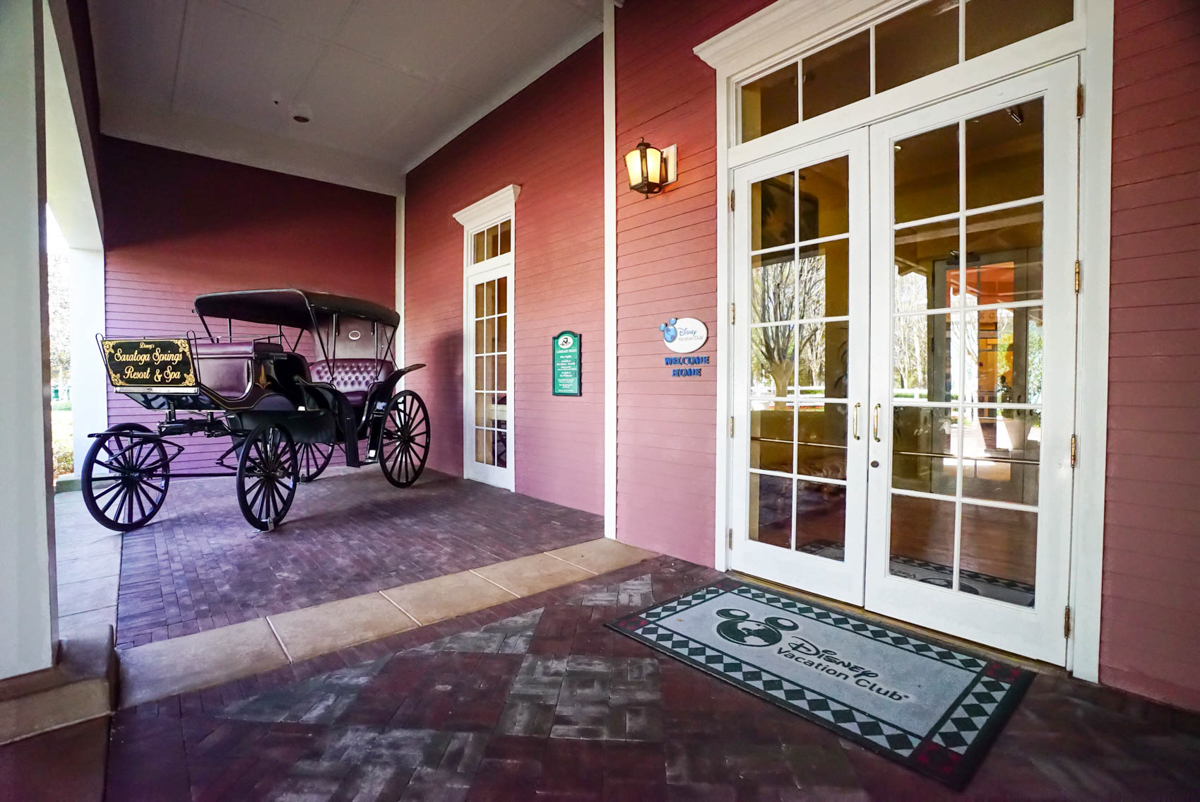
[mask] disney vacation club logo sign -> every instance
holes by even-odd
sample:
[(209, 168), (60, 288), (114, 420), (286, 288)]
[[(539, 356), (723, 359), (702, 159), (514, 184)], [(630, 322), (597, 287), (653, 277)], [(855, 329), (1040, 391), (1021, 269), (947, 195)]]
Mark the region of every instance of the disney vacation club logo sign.
[[(891, 701), (902, 702), (910, 699), (911, 695), (875, 682), (881, 674), (840, 655), (835, 650), (823, 648), (803, 638), (792, 636), (784, 646), (778, 647), (776, 654), (819, 673), (839, 681), (850, 683)], [(784, 633), (799, 630), (799, 624), (785, 617), (770, 616), (761, 621), (752, 620), (749, 613), (734, 607), (717, 610), (717, 615), (725, 620), (717, 625), (716, 632), (722, 639), (738, 645), (759, 648), (776, 646), (784, 640)]]
[(660, 325), (659, 329), (668, 348), (676, 353), (691, 353), (697, 351), (706, 343), (708, 334), (706, 325), (700, 320), (693, 318), (671, 318), (668, 322)]

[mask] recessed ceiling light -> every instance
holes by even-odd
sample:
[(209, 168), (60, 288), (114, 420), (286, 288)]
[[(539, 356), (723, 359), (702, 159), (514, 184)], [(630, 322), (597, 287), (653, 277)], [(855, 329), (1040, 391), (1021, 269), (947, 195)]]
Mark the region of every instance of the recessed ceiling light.
[(310, 122), (312, 118), (312, 112), (310, 107), (305, 104), (298, 104), (292, 108), (292, 121), (303, 124)]

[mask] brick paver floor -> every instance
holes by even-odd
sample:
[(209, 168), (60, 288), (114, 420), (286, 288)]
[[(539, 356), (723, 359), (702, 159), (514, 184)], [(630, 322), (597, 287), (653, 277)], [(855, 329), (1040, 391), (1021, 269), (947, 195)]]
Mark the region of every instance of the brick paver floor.
[(241, 517), (231, 479), (173, 481), (166, 505), (151, 524), (124, 536), (117, 606), (117, 647), (128, 647), (384, 589), (591, 540), (604, 534), (601, 517), (429, 471), (412, 488), (396, 489), (376, 470), (364, 469), (326, 476), (300, 487), (286, 521), (274, 532), (259, 532)]
[(1200, 790), (1200, 731), (1193, 717), (1121, 693), (1057, 676), (1040, 674), (965, 793), (959, 795), (824, 729), (603, 627), (622, 614), (715, 580), (712, 570), (662, 557), (616, 572), (225, 686), (121, 711), (114, 718), (107, 779), (109, 799), (200, 800), (246, 799), (323, 800), (441, 799), (446, 800), (830, 799), (1053, 798), (1194, 798)]

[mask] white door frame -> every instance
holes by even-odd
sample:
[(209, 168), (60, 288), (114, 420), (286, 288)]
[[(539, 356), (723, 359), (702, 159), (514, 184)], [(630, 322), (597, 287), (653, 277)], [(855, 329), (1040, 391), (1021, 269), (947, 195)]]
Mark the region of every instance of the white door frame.
[[(785, 584), (802, 584), (807, 590), (853, 604), (863, 603), (863, 572), (867, 500), (867, 439), (864, 433), (868, 395), (870, 241), (869, 206), (865, 193), (854, 193), (854, 186), (865, 186), (868, 175), (868, 131), (864, 128), (785, 152), (735, 171), (736, 192), (747, 201), (735, 207), (736, 286), (733, 292), (735, 306), (742, 308), (745, 325), (736, 326), (733, 333), (734, 373), (731, 382), (735, 418), (751, 421), (749, 380), (752, 308), (750, 298), (750, 187), (753, 182), (843, 156), (849, 158), (849, 240), (848, 312), (850, 331), (847, 392), (846, 515), (843, 561), (759, 543), (749, 537), (750, 425), (735, 427), (732, 456), (734, 475), (742, 478), (730, 488), (731, 568)], [(793, 529), (799, 524), (793, 516)]]
[[(1105, 463), (1108, 384), (1108, 361), (1114, 0), (1076, 0), (1073, 22), (891, 91), (742, 145), (737, 144), (738, 83), (905, 5), (907, 0), (816, 0), (810, 4), (780, 0), (694, 48), (697, 55), (716, 70), (717, 190), (717, 357), (719, 365), (730, 366), (733, 216), (728, 205), (732, 168), (779, 151), (878, 120), (1072, 55), (1079, 55), (1087, 108), (1080, 121), (1080, 218), (1079, 253), (1085, 276), (1079, 298), (1078, 327), (1089, 334), (1089, 348), (1077, 355), (1076, 431), (1080, 445), (1073, 495), (1071, 596), (1072, 624), (1066, 665), (1077, 677), (1098, 682), (1102, 588)], [(717, 570), (728, 570), (729, 492), (732, 468), (727, 427), (731, 419), (730, 370), (724, 367), (717, 373), (716, 500), (713, 561)]]
[[(463, 325), (463, 373), (462, 396), (463, 470), (464, 478), (477, 480), (513, 491), (515, 487), (514, 423), (515, 397), (514, 378), (515, 358), (513, 347), (515, 340), (514, 271), (517, 242), (515, 204), (521, 188), (513, 183), (454, 214), (455, 219), (463, 226), (463, 288), (462, 303)], [(507, 277), (507, 303), (508, 317), (506, 351), (508, 355), (506, 384), (508, 417), (506, 438), (507, 448), (506, 467), (480, 466), (475, 462), (474, 433), (474, 354), (473, 285), (481, 281), (501, 277)], [(511, 247), (509, 253), (472, 264), (472, 239), (475, 233), (506, 219), (511, 221)]]
[[(869, 539), (867, 549), (866, 607), (893, 617), (1058, 665), (1066, 663), (1066, 643), (1061, 622), (1068, 598), (1073, 470), (1070, 445), (1074, 427), (1074, 368), (1076, 331), (1073, 263), (1076, 257), (1077, 133), (1073, 124), (1077, 66), (1072, 58), (871, 127), (872, 272), (872, 365), (870, 410), (879, 409), (878, 427), (883, 436), (870, 439)], [(1043, 388), (1034, 609), (1021, 607), (895, 576), (890, 572), (892, 445), (893, 227), (893, 142), (967, 118), (1035, 98), (1044, 98), (1043, 291), (1046, 384)], [(960, 206), (965, 205), (966, 177), (959, 176)], [(1000, 507), (1004, 503), (981, 501), (978, 505)]]

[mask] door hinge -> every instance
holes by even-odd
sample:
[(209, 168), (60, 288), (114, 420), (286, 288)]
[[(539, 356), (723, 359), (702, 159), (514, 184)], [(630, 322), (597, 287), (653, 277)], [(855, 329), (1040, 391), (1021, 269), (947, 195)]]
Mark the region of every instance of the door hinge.
[(734, 420), (735, 420), (734, 416), (730, 416), (729, 421), (729, 437), (732, 438), (734, 437)]
[(1064, 610), (1063, 627), (1064, 639), (1069, 639), (1071, 635), (1071, 609), (1068, 605)]
[(1077, 88), (1077, 118), (1081, 118), (1084, 116), (1085, 104), (1085, 90), (1083, 85), (1079, 84)]
[(727, 548), (732, 550), (733, 540), (733, 531), (730, 527), (727, 531)]
[(736, 322), (736, 304), (731, 302), (730, 307), (730, 325), (734, 325)]
[(1081, 262), (1076, 259), (1075, 266), (1075, 293), (1078, 294), (1081, 288)]
[(1076, 466), (1077, 458), (1077, 438), (1074, 434), (1071, 436), (1070, 447), (1070, 464), (1073, 469)]
[(735, 191), (730, 189), (729, 198), (729, 208), (731, 212), (735, 210)]

